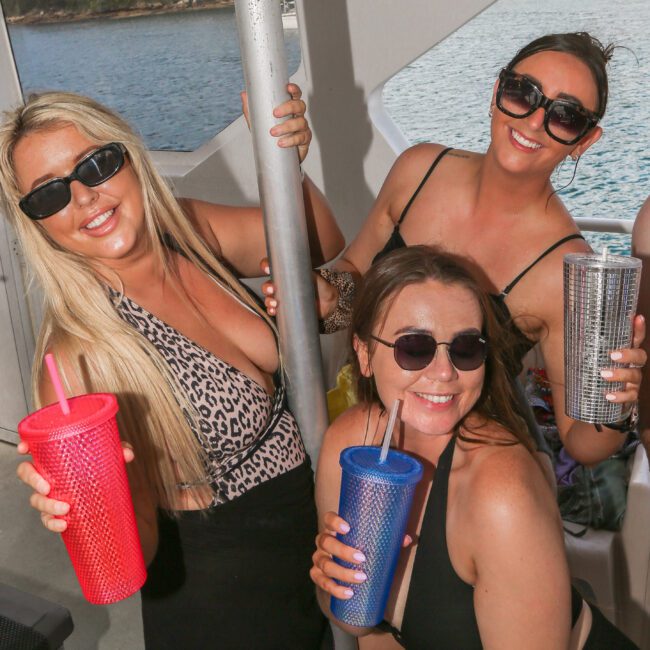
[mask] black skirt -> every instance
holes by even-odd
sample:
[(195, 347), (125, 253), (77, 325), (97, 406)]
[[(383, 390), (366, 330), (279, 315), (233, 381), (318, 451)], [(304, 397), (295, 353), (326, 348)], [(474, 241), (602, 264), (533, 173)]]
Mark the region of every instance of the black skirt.
[(313, 494), (313, 475), (308, 462), (289, 472), (261, 484), (233, 501), (207, 510), (183, 512), (177, 520), (159, 511), (159, 544), (156, 556), (148, 570), (148, 578), (141, 592), (146, 650), (257, 650), (316, 650), (320, 648), (326, 624), (318, 606), (309, 574), (317, 525)]

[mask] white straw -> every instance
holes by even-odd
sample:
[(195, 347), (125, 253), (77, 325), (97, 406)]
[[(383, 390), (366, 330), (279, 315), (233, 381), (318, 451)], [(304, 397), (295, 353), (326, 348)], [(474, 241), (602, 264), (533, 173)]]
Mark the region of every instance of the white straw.
[(380, 454), (379, 463), (383, 463), (386, 461), (395, 422), (400, 401), (399, 399), (396, 399), (393, 405), (385, 432), (381, 452)]

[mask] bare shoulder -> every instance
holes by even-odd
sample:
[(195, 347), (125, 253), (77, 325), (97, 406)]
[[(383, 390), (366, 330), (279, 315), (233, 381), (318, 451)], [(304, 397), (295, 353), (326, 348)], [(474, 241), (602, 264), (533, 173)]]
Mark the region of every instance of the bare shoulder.
[(556, 509), (554, 498), (547, 481), (538, 462), (523, 445), (498, 445), (478, 445), (466, 453), (476, 455), (471, 461), (466, 490), (471, 497), (467, 502), (471, 510), (469, 514), (480, 526), (493, 531), (497, 528), (519, 525), (541, 516), (554, 516)]
[(444, 145), (435, 143), (421, 143), (410, 147), (400, 154), (396, 161), (394, 168), (408, 169), (415, 173), (419, 171), (425, 172), (445, 149), (450, 149), (445, 156), (454, 159), (471, 159), (480, 157), (481, 155), (476, 153), (458, 149), (449, 148)]
[(230, 209), (228, 206), (224, 206), (192, 198), (180, 198), (178, 201), (181, 208), (194, 228), (211, 248), (218, 250), (218, 242), (212, 228), (213, 222), (224, 216), (224, 213)]

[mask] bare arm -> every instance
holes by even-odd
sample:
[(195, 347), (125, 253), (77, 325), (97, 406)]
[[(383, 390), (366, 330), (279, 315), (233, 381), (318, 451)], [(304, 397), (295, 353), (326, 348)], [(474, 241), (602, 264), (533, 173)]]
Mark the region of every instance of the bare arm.
[(568, 647), (571, 629), (570, 581), (559, 518), (552, 494), (542, 475), (530, 457), (525, 464), (514, 464), (504, 459), (512, 454), (499, 452), (488, 460), (497, 459), (472, 480), (470, 490), (472, 495), (462, 538), (471, 540), (469, 550), (474, 560), (475, 575), (474, 602), (477, 621), (483, 647), (487, 650), (564, 650)]
[[(197, 230), (217, 255), (225, 260), (242, 277), (260, 277), (260, 260), (268, 255), (261, 207), (239, 207), (214, 204), (194, 199), (181, 199), (180, 203)], [(343, 236), (324, 196), (309, 178), (305, 177), (303, 184), (303, 192), (311, 258), (314, 267), (319, 266), (335, 257), (342, 250), (344, 243)]]
[[(260, 275), (259, 265), (261, 259), (268, 256), (261, 207), (242, 208), (220, 205), (189, 199), (182, 199), (181, 203), (195, 227), (217, 254), (222, 257), (243, 277), (256, 277)], [(313, 266), (319, 266), (337, 256), (344, 246), (344, 239), (327, 201), (321, 192), (309, 178), (305, 177), (302, 186), (311, 258)], [(300, 163), (306, 157), (312, 136), (309, 125), (305, 117), (306, 105), (301, 99), (302, 92), (296, 84), (287, 84), (291, 99), (274, 109), (274, 116), (278, 118), (287, 117), (285, 121), (272, 127), (270, 134), (278, 139), (277, 144), (283, 148), (295, 147)], [(244, 92), (242, 98), (244, 113), (247, 119), (247, 100)]]
[[(632, 240), (632, 254), (642, 260), (643, 266), (639, 299), (638, 313), (647, 318), (650, 313), (650, 199), (648, 199), (641, 208), (634, 225)], [(650, 374), (646, 366), (643, 373), (643, 381), (640, 388), (639, 397), (639, 432), (646, 451), (650, 456)], [(646, 353), (650, 353), (650, 341), (646, 338), (642, 345)]]
[[(398, 157), (385, 180), (369, 214), (355, 238), (334, 265), (334, 270), (350, 272), (356, 282), (370, 268), (373, 258), (387, 243), (403, 209), (437, 154), (443, 149), (442, 145), (432, 144), (423, 144), (409, 148)], [(338, 300), (338, 291), (321, 278), (316, 276), (316, 287), (319, 317), (325, 318), (335, 310)]]

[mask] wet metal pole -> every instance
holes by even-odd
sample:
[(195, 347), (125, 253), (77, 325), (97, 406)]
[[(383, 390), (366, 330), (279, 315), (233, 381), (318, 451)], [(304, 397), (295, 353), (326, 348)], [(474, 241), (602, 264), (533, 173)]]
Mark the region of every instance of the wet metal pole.
[(321, 353), (318, 332), (307, 230), (300, 173), (295, 149), (282, 149), (268, 132), (279, 120), (272, 116), (273, 108), (288, 98), (286, 87), (288, 80), (280, 0), (235, 0), (241, 53), (249, 105), (254, 153), (270, 263), (279, 303), (278, 323), (281, 353), (286, 374), (289, 404), (300, 428), (307, 451), (315, 462), (323, 434), (328, 422)]

